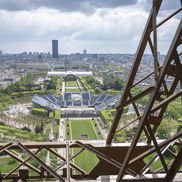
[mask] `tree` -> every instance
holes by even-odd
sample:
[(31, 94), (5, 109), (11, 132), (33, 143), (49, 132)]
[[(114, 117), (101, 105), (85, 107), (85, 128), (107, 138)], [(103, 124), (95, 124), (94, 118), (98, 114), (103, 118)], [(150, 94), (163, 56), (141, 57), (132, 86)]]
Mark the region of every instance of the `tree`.
[(39, 133), (43, 133), (43, 127), (44, 129), (43, 123), (42, 121), (40, 126), (39, 124), (35, 126), (35, 133), (38, 134)]
[(164, 119), (161, 123), (157, 131), (157, 134), (160, 139), (164, 139), (169, 138), (171, 137), (172, 133), (174, 133), (177, 128), (177, 125), (173, 119), (173, 121), (168, 119)]
[(35, 132), (36, 134), (40, 133), (40, 129), (41, 131), (40, 126), (41, 125), (36, 125), (35, 128)]
[(166, 116), (170, 117), (171, 118), (177, 120), (181, 118), (182, 118), (182, 106), (181, 102), (173, 102), (171, 103), (170, 103), (166, 111)]
[(103, 74), (103, 90), (111, 89), (120, 90), (123, 88), (124, 83), (122, 79), (118, 77), (113, 74), (109, 73), (111, 74)]
[(123, 81), (119, 78), (115, 78), (114, 85), (114, 89), (117, 90), (121, 90), (123, 87)]

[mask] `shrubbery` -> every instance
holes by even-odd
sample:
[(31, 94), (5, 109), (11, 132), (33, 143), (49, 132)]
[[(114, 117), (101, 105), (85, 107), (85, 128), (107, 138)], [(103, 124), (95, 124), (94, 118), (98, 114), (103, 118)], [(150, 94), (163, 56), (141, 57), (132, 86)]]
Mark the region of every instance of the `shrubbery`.
[(48, 110), (47, 110), (43, 108), (33, 108), (31, 111), (32, 114), (42, 116), (48, 116)]

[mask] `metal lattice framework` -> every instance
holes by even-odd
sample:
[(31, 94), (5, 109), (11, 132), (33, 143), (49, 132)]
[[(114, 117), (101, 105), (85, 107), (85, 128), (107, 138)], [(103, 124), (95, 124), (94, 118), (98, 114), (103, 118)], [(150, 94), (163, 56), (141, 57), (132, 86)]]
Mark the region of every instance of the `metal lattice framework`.
[[(181, 13), (182, 6), (165, 19), (158, 24), (156, 20), (163, 0), (153, 0), (153, 5), (143, 34), (137, 51), (134, 60), (132, 68), (126, 86), (124, 90), (114, 118), (106, 141), (106, 145), (102, 145), (90, 144), (77, 141), (70, 143), (9, 143), (0, 145), (0, 152), (10, 156), (14, 159), (19, 162), (18, 166), (8, 173), (4, 174), (0, 174), (0, 180), (10, 180), (17, 181), (21, 179), (26, 182), (29, 179), (56, 179), (60, 181), (71, 181), (85, 179), (95, 179), (100, 176), (111, 175), (117, 175), (117, 181), (166, 181), (172, 181), (182, 166), (182, 132), (177, 133), (171, 138), (159, 143), (156, 138), (156, 132), (163, 119), (168, 104), (182, 95), (182, 65), (180, 57), (182, 53), (180, 51), (182, 40), (182, 19), (180, 21), (164, 62), (160, 65), (158, 60), (157, 51), (157, 47), (158, 43), (157, 38), (157, 29), (175, 15)], [(154, 71), (140, 80), (136, 82), (135, 79), (147, 45), (149, 45), (153, 56), (154, 66)], [(95, 155), (99, 159), (97, 164), (93, 170), (87, 173), (72, 161), (84, 151), (89, 151)], [(132, 141), (130, 145), (125, 144), (117, 146), (112, 142), (117, 133), (135, 124), (136, 129)], [(137, 118), (125, 125), (121, 125), (124, 107), (132, 105), (136, 113)], [(39, 158), (39, 154), (44, 150), (47, 151), (56, 157), (61, 161), (59, 165), (55, 167), (49, 165)], [(132, 89), (149, 77), (154, 78), (154, 84), (135, 95), (132, 95)], [(138, 108), (137, 102), (145, 96), (150, 97), (142, 114)], [(161, 162), (161, 167), (155, 170), (151, 167), (155, 164), (157, 160)], [(78, 152), (72, 156), (70, 151), (75, 148), (79, 148)], [(66, 151), (66, 156), (62, 156), (58, 151), (61, 149)], [(166, 83), (170, 76), (172, 82), (170, 85)], [(145, 141), (141, 146), (140, 140), (144, 136)], [(166, 160), (166, 152), (170, 157), (170, 161)], [(148, 156), (152, 156), (148, 162), (144, 161)]]

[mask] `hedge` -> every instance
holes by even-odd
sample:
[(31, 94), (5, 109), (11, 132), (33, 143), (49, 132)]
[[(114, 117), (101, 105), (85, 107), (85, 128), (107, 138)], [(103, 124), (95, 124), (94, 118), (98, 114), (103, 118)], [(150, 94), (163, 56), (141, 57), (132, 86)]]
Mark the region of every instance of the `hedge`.
[(32, 114), (42, 116), (48, 116), (48, 110), (47, 110), (43, 108), (33, 108), (31, 111)]

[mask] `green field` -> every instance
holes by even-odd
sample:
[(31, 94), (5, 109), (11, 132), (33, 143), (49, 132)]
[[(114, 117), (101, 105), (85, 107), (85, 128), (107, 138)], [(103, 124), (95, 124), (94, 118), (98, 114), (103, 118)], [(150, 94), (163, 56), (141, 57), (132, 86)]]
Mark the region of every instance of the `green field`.
[[(99, 161), (99, 159), (92, 153), (86, 150), (84, 151), (73, 160), (71, 161), (75, 164), (81, 168), (88, 173), (96, 166)], [(79, 149), (74, 149), (74, 154), (78, 153), (81, 150)]]
[(12, 170), (16, 167), (18, 167), (16, 166), (20, 163), (18, 162), (14, 159), (11, 159), (13, 158), (6, 156), (8, 157), (2, 157), (1, 160), (0, 171), (1, 173), (8, 172)]
[(86, 134), (88, 137), (88, 139), (102, 139), (102, 137), (95, 120), (69, 120), (71, 121), (66, 121), (65, 125), (66, 129), (66, 139), (69, 140), (81, 140), (81, 134)]
[[(66, 134), (66, 139), (69, 140), (80, 140), (81, 138), (81, 134), (86, 134), (88, 137), (88, 139), (103, 139), (103, 138), (98, 128), (97, 124), (95, 120), (71, 120), (65, 122)], [(96, 166), (98, 162), (98, 158), (93, 154), (90, 152), (86, 150), (85, 150), (72, 161), (74, 163), (83, 169), (87, 172), (89, 172)], [(75, 154), (81, 150), (79, 149), (72, 149), (72, 155)]]
[(75, 81), (66, 81), (66, 87), (78, 87), (77, 82)]
[(6, 136), (12, 137), (11, 136), (16, 138), (16, 140), (20, 139), (28, 141), (34, 141), (38, 142), (42, 141), (46, 141), (48, 140), (48, 136), (44, 134), (35, 134), (34, 132), (30, 132), (23, 130), (19, 129), (9, 126), (4, 125), (0, 125), (0, 133), (4, 134)]
[(73, 88), (75, 89), (70, 88), (66, 88), (65, 91), (66, 92), (73, 92), (77, 93), (81, 91), (80, 90), (79, 88)]

